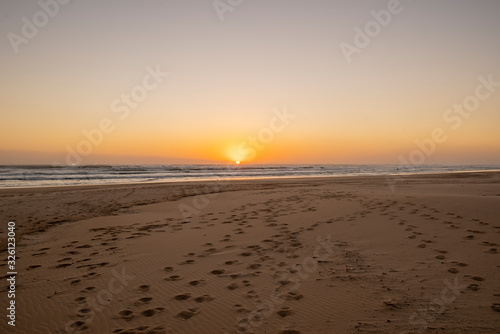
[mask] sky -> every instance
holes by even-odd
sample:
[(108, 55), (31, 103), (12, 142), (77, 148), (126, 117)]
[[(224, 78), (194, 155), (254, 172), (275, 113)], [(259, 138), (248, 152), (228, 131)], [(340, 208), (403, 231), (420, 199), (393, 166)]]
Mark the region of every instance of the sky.
[(239, 160), (243, 163), (304, 164), (382, 163), (387, 164), (500, 164), (500, 0), (389, 1), (279, 0), (104, 1), (50, 0), (30, 1), (2, 0), (0, 4), (0, 164), (118, 164), (225, 163)]

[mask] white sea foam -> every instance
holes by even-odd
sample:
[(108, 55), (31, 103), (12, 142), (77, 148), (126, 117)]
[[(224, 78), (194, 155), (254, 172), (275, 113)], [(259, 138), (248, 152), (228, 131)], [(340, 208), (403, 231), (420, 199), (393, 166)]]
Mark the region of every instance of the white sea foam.
[(378, 175), (420, 173), (436, 173), (468, 171), (500, 170), (500, 166), (494, 165), (423, 165), (406, 169), (398, 165), (249, 165), (233, 165), (212, 165), (114, 165), (58, 166), (36, 165), (30, 166), (0, 166), (0, 188), (13, 187), (55, 186), (68, 185), (85, 185), (156, 182), (208, 180), (223, 178), (267, 178), (290, 177), (337, 176), (362, 175)]

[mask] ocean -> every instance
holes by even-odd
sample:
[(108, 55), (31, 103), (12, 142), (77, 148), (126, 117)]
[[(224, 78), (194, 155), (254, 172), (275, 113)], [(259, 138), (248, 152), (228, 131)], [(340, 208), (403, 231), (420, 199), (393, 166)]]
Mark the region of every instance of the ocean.
[(492, 165), (426, 165), (404, 168), (399, 165), (249, 165), (233, 165), (216, 164), (211, 165), (93, 165), (71, 166), (32, 165), (12, 166), (0, 166), (0, 188), (81, 185), (95, 185), (133, 183), (184, 181), (214, 180), (219, 179), (242, 179), (298, 177), (334, 176), (411, 174), (473, 171), (500, 170), (500, 166)]

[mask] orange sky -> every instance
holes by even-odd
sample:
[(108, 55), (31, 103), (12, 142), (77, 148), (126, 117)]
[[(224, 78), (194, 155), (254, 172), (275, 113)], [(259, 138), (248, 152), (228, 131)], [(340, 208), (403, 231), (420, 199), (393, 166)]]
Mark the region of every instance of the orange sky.
[[(193, 163), (236, 161), (259, 163), (398, 163), (420, 149), (415, 141), (431, 140), (434, 129), (441, 128), (447, 140), (436, 144), (431, 154), (426, 154), (424, 163), (500, 163), (500, 86), (484, 87), (484, 80), (500, 82), (499, 2), (485, 1), (483, 6), (449, 0), (440, 2), (402, 2), (401, 12), (393, 15), (390, 23), (348, 62), (340, 47), (341, 43), (355, 44), (355, 27), (363, 27), (375, 18), (369, 12), (388, 9), (386, 0), (361, 3), (318, 1), (314, 4), (302, 2), (246, 3), (225, 14), (222, 22), (209, 1), (168, 4), (144, 4), (131, 1), (102, 3), (93, 1), (68, 4), (26, 44), (19, 45), (17, 54), (7, 38), (3, 38), (0, 53), (2, 68), (0, 97), (2, 104), (0, 142), (0, 164)], [(1, 30), (5, 37), (10, 33), (22, 34), (23, 16), (29, 17), (41, 10), (37, 3), (1, 2), (0, 11), (5, 17)], [(446, 110), (457, 104), (472, 102), (478, 89), (489, 93), (467, 117)], [(292, 117), (284, 121), (277, 118), (276, 111), (286, 110)], [(132, 97), (133, 108), (124, 103), (126, 94)]]

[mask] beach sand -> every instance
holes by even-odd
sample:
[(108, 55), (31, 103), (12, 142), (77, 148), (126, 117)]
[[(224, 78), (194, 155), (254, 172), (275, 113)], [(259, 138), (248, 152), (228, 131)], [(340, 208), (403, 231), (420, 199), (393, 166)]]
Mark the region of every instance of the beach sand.
[(399, 176), (388, 180), (382, 176), (251, 180), (21, 189), (1, 189), (0, 194), (2, 248), (6, 245), (7, 222), (16, 221), (16, 327), (7, 324), (7, 253), (2, 250), (0, 299), (3, 312), (0, 333), (283, 333), (499, 333), (500, 326), (500, 172)]

